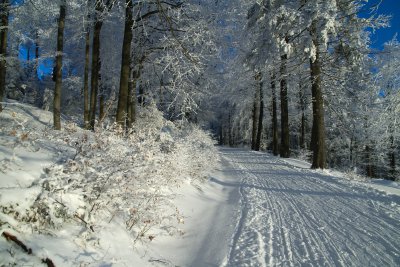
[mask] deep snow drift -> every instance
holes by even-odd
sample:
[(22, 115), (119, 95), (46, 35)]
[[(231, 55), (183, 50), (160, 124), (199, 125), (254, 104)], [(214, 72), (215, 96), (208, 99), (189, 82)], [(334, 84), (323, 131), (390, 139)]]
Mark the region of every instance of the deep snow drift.
[[(139, 136), (137, 142), (150, 134), (156, 134), (162, 142), (162, 149), (168, 158), (160, 158), (155, 155), (159, 144), (147, 143), (141, 147), (131, 146), (141, 158), (138, 165), (132, 160), (132, 171), (123, 169), (123, 175), (134, 175), (135, 181), (150, 182), (135, 189), (135, 196), (155, 192), (152, 199), (163, 199), (158, 205), (146, 206), (141, 212), (147, 217), (136, 224), (146, 227), (159, 217), (164, 218), (150, 229), (139, 227), (127, 230), (124, 204), (136, 205), (134, 200), (126, 198), (124, 203), (119, 202), (118, 190), (129, 185), (119, 176), (112, 176), (104, 189), (107, 197), (102, 195), (94, 202), (89, 202), (82, 197), (90, 193), (77, 186), (89, 183), (93, 175), (102, 180), (102, 171), (111, 174), (121, 169), (107, 167), (106, 160), (95, 145), (89, 153), (80, 145), (80, 154), (74, 145), (83, 132), (71, 126), (66, 127), (69, 132), (56, 137), (49, 128), (52, 114), (13, 102), (1, 116), (0, 155), (0, 230), (16, 235), (35, 255), (28, 255), (14, 243), (0, 236), (0, 266), (13, 265), (40, 266), (42, 259), (49, 258), (58, 266), (314, 266), (398, 266), (400, 262), (400, 197), (398, 184), (379, 181), (366, 182), (344, 179), (344, 174), (332, 171), (311, 171), (308, 163), (293, 159), (281, 159), (268, 154), (241, 149), (219, 148), (220, 162), (205, 182), (193, 180), (199, 166), (189, 166), (188, 162), (210, 163), (217, 160), (217, 154), (195, 162), (191, 157), (196, 155), (191, 149), (201, 149), (206, 145), (199, 141), (180, 154), (172, 153), (175, 149), (184, 149), (186, 144), (173, 138), (173, 126)], [(50, 208), (48, 221), (53, 225), (38, 222), (34, 214), (21, 215), (27, 210), (37, 212), (46, 207)], [(101, 136), (111, 144), (102, 148), (123, 150), (113, 136)], [(99, 213), (85, 211), (84, 203), (97, 203)], [(154, 189), (157, 180), (167, 177), (168, 185), (163, 183)], [(47, 206), (31, 206), (41, 198)], [(90, 168), (78, 164), (88, 158), (92, 160), (86, 163)], [(92, 166), (93, 162), (101, 162), (102, 166)], [(169, 170), (156, 171), (166, 165)], [(143, 235), (138, 242), (137, 237), (141, 230)], [(151, 207), (155, 212), (144, 212)], [(140, 206), (135, 207), (135, 215), (139, 210)]]

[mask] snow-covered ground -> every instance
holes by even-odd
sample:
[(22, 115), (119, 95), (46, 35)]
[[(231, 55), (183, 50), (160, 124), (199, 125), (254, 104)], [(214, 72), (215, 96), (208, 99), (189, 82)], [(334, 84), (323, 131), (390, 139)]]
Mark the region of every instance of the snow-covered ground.
[(396, 195), (389, 195), (371, 188), (369, 184), (360, 183), (333, 176), (326, 172), (309, 170), (307, 165), (298, 161), (281, 159), (262, 153), (231, 149), (224, 149), (220, 152), (230, 165), (226, 171), (235, 173), (242, 178), (235, 182), (222, 181), (217, 177), (212, 181), (226, 186), (238, 188), (240, 199), (238, 222), (232, 239), (231, 248), (223, 265), (228, 266), (400, 266), (400, 197)]
[[(47, 168), (65, 162), (66, 158), (76, 156), (75, 150), (56, 139), (48, 140), (40, 134), (50, 130), (51, 113), (16, 103), (12, 103), (16, 108), (10, 108), (1, 114), (0, 157), (0, 222), (1, 232), (7, 231), (16, 236), (33, 251), (33, 256), (25, 254), (20, 247), (0, 236), (0, 266), (11, 264), (30, 266), (40, 266), (41, 259), (49, 258), (58, 266), (306, 266), (400, 266), (400, 190), (397, 183), (379, 180), (365, 182), (345, 179), (344, 174), (333, 171), (310, 170), (308, 163), (293, 159), (281, 159), (268, 154), (241, 149), (219, 148), (220, 163), (204, 184), (181, 183), (174, 193), (173, 203), (177, 210), (171, 217), (178, 221), (173, 235), (167, 235), (157, 228), (149, 232), (154, 239), (134, 242), (121, 217), (115, 216), (112, 220), (94, 224), (94, 234), (78, 219), (64, 223), (61, 228), (33, 229), (34, 223), (19, 224), (15, 211), (22, 213), (44, 192), (40, 181), (48, 177)], [(82, 201), (71, 193), (53, 200), (78, 207)]]
[(400, 195), (396, 194), (398, 185), (394, 183), (385, 182), (385, 185), (377, 190), (374, 182), (363, 182), (346, 179), (338, 172), (330, 171), (310, 170), (308, 163), (293, 159), (281, 159), (268, 154), (241, 149), (220, 148), (221, 160), (219, 168), (212, 175), (202, 191), (181, 195), (179, 202), (189, 216), (186, 220), (186, 235), (179, 239), (166, 239), (155, 241), (149, 253), (156, 259), (161, 260), (159, 266), (282, 266), (400, 266)]

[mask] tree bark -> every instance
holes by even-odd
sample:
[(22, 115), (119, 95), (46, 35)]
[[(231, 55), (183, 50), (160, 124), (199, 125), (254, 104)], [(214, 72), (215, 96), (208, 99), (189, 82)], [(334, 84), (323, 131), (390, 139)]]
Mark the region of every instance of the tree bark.
[(128, 84), (128, 114), (127, 127), (130, 128), (132, 127), (136, 119), (136, 84), (135, 79), (134, 81), (132, 76)]
[(146, 100), (144, 95), (144, 91), (142, 83), (139, 83), (139, 88), (138, 103), (141, 105), (139, 106), (144, 106)]
[(62, 63), (63, 45), (64, 31), (66, 11), (66, 0), (62, 0), (60, 4), (60, 13), (58, 22), (57, 45), (56, 59), (55, 78), (55, 88), (54, 95), (53, 112), (54, 130), (61, 130), (61, 100), (62, 78)]
[(128, 128), (132, 127), (133, 124), (136, 120), (136, 110), (137, 102), (138, 100), (136, 91), (137, 83), (138, 79), (139, 79), (142, 68), (141, 62), (138, 67), (138, 69), (135, 69), (133, 62), (131, 62), (130, 67), (130, 80), (128, 86), (129, 93), (128, 100), (129, 98), (128, 105)]
[[(27, 53), (26, 60), (27, 64), (29, 67), (30, 70), (30, 61), (29, 63), (30, 59), (30, 46), (27, 46), (26, 49), (27, 49)], [(29, 74), (31, 74), (30, 72)]]
[(301, 116), (301, 123), (299, 131), (300, 131), (299, 146), (302, 149), (306, 148), (305, 147), (305, 135), (306, 119), (305, 112), (306, 108), (305, 103), (303, 86), (302, 85), (300, 80), (299, 89), (300, 89), (299, 94), (299, 100)]
[(15, 243), (25, 251), (23, 252), (25, 252), (30, 255), (32, 254), (32, 249), (28, 247), (21, 241), (15, 236), (6, 231), (3, 231), (2, 236), (8, 241), (13, 241)]
[(257, 81), (258, 81), (259, 99), (259, 103), (258, 108), (259, 106), (258, 116), (259, 114), (258, 121), (257, 132), (255, 148), (256, 151), (259, 151), (261, 146), (261, 138), (263, 122), (263, 118), (264, 114), (263, 113), (264, 109), (263, 96), (263, 84), (261, 80), (261, 73), (258, 73), (256, 77)]
[(123, 44), (122, 51), (122, 58), (120, 80), (120, 84), (118, 102), (116, 118), (116, 122), (125, 127), (125, 122), (127, 118), (128, 109), (129, 89), (130, 66), (131, 62), (131, 46), (133, 35), (132, 29), (133, 23), (133, 5), (132, 0), (126, 0), (125, 19), (125, 24)]
[(286, 71), (287, 57), (287, 53), (281, 56), (280, 76), (281, 74), (280, 85), (280, 90), (281, 112), (281, 133), (280, 156), (286, 158), (290, 157), (290, 152), (289, 129), (289, 122), (288, 105), (287, 86), (287, 82), (285, 77), (287, 70)]
[(35, 32), (35, 61), (34, 74), (37, 80), (39, 78), (38, 74), (39, 64), (39, 33), (37, 29)]
[(396, 157), (395, 148), (394, 137), (392, 134), (390, 137), (390, 147), (389, 152), (390, 170), (390, 179), (394, 181), (396, 180)]
[(276, 85), (275, 80), (276, 78), (274, 72), (271, 76), (271, 80), (272, 100), (272, 136), (273, 140), (272, 144), (273, 154), (275, 156), (279, 155), (279, 144), (278, 125), (277, 110), (276, 91)]
[(132, 53), (131, 55), (131, 62), (129, 68), (129, 74), (128, 91), (127, 116), (128, 114), (127, 123), (127, 128), (131, 128), (136, 120), (136, 104), (137, 100), (136, 95), (136, 80), (138, 75), (134, 68), (134, 65), (132, 61)]
[(371, 150), (372, 150), (370, 146), (368, 145), (366, 145), (365, 150), (367, 164), (366, 162), (366, 172), (367, 176), (372, 178), (375, 177), (375, 169), (372, 161)]
[(256, 87), (254, 100), (253, 105), (252, 124), (252, 139), (251, 144), (252, 142), (251, 149), (254, 150), (256, 149), (257, 137), (257, 131), (259, 115), (259, 91), (258, 87)]
[[(90, 119), (89, 98), (89, 75), (90, 53), (90, 28), (89, 24), (86, 28), (85, 41), (85, 56), (84, 77), (84, 84), (83, 88), (84, 104), (84, 125), (85, 129), (90, 129)], [(90, 10), (87, 15), (88, 24), (90, 20)], [(90, 6), (91, 0), (87, 0), (87, 5)]]
[(1, 4), (0, 9), (0, 20), (1, 24), (0, 35), (0, 113), (3, 109), (2, 102), (5, 94), (6, 82), (6, 71), (7, 41), (8, 30), (9, 8), (9, 0), (1, 0), (0, 3)]
[(323, 169), (326, 168), (325, 136), (324, 113), (324, 108), (322, 88), (321, 81), (321, 71), (320, 52), (319, 48), (317, 35), (317, 31), (315, 27), (312, 27), (311, 33), (316, 51), (315, 59), (310, 59), (310, 70), (312, 86), (313, 120), (311, 146), (313, 153), (312, 166), (310, 167), (314, 169), (319, 168)]
[(90, 129), (94, 129), (94, 127), (96, 116), (96, 110), (99, 87), (100, 57), (100, 35), (103, 22), (100, 17), (100, 15), (103, 11), (102, 0), (96, 0), (95, 5), (95, 10), (96, 10), (94, 26), (93, 34), (92, 51), (92, 66), (91, 83), (90, 106), (89, 119), (90, 117)]

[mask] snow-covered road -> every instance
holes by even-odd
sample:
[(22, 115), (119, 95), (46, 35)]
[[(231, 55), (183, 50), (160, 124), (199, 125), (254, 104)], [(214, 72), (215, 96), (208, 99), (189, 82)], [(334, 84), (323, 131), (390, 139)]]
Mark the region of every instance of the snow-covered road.
[[(221, 149), (223, 165), (222, 175), (238, 177), (237, 181), (220, 179), (218, 175), (212, 177), (211, 182), (226, 188), (233, 188), (238, 194), (237, 218), (226, 256), (221, 266), (400, 266), (400, 196), (389, 195), (348, 180), (337, 178), (319, 171), (312, 171), (303, 163), (292, 160), (284, 160), (267, 154), (238, 149)], [(214, 227), (227, 224), (227, 222), (213, 221)], [(212, 263), (212, 258), (206, 260)]]

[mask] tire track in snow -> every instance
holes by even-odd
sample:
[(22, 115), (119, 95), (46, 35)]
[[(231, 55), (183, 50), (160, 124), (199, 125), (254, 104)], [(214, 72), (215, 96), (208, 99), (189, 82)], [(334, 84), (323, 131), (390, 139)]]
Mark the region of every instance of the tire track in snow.
[(400, 241), (400, 222), (398, 198), (385, 195), (350, 182), (336, 179), (319, 172), (296, 167), (278, 158), (266, 154), (242, 150), (223, 149), (224, 157), (241, 172), (240, 190), (242, 202), (240, 219), (233, 240), (226, 266), (348, 266), (353, 265), (364, 266), (398, 266), (400, 262), (400, 250), (397, 245)]

